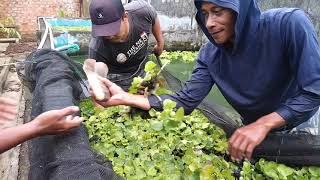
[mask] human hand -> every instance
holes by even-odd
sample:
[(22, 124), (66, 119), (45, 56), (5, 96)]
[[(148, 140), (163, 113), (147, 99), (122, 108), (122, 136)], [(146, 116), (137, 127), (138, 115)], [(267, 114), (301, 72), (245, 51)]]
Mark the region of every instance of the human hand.
[(240, 128), (235, 131), (229, 140), (228, 148), (228, 152), (231, 156), (232, 160), (240, 161), (244, 158), (250, 160), (252, 156), (253, 151), (257, 145), (258, 145), (263, 141), (270, 130), (268, 127), (261, 124), (255, 123), (253, 123), (246, 126)]
[(228, 152), (230, 153), (232, 159), (235, 160), (239, 161), (243, 159), (244, 158), (248, 158), (246, 159), (250, 160), (254, 149), (258, 145), (265, 139), (267, 135), (272, 129), (280, 127), (286, 124), (286, 122), (277, 112), (273, 112), (271, 113), (261, 117), (255, 122), (243, 127), (236, 130), (229, 140)]
[(162, 43), (158, 43), (154, 46), (153, 51), (153, 53), (158, 56), (160, 56), (162, 53), (164, 48), (164, 44)]
[(103, 86), (109, 90), (110, 94), (110, 98), (106, 100), (99, 101), (94, 95), (90, 89), (90, 92), (93, 98), (93, 100), (96, 106), (105, 107), (111, 106), (120, 105), (124, 104), (125, 102), (126, 97), (130, 95), (126, 92), (120, 87), (114, 83), (109, 80), (105, 78), (100, 78), (99, 76), (99, 79), (103, 85)]
[(71, 106), (60, 110), (52, 110), (41, 114), (32, 121), (30, 122), (33, 126), (38, 135), (52, 134), (56, 134), (66, 132), (74, 128), (79, 126), (83, 120), (83, 118), (82, 117), (74, 116), (73, 115), (79, 111), (79, 108), (75, 106)]
[(5, 123), (9, 120), (15, 119), (17, 112), (18, 114), (17, 105), (16, 101), (13, 100), (8, 98), (2, 97), (0, 97), (0, 124), (4, 124)]

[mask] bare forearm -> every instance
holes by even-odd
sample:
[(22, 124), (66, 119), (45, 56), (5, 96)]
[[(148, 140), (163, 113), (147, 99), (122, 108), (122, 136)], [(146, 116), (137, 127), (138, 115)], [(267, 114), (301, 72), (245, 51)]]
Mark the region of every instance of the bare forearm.
[(274, 112), (269, 114), (265, 116), (264, 116), (256, 121), (255, 123), (261, 125), (265, 126), (269, 131), (275, 128), (276, 128), (280, 127), (286, 124), (286, 122), (278, 113)]
[(34, 137), (36, 137), (38, 132), (35, 126), (31, 123), (28, 123), (21, 125), (5, 129), (1, 130), (0, 131), (0, 153), (2, 153), (11, 148), (17, 145)]
[(278, 113), (274, 112), (260, 118), (255, 122), (248, 125), (240, 128), (236, 130), (229, 140), (228, 152), (229, 152), (232, 158), (238, 161), (244, 158), (252, 159), (251, 158), (252, 154), (255, 147), (261, 143), (266, 137), (269, 132), (273, 129), (282, 126), (286, 124), (286, 122)]
[(163, 37), (160, 25), (160, 20), (157, 18), (156, 17), (155, 23), (152, 28), (152, 32), (158, 44), (159, 45), (163, 45), (164, 43)]
[(124, 99), (125, 104), (124, 102), (125, 106), (126, 105), (135, 107), (146, 110), (149, 110), (151, 107), (149, 103), (148, 98), (143, 96), (144, 95), (137, 95), (126, 93), (126, 95), (124, 97), (125, 101)]

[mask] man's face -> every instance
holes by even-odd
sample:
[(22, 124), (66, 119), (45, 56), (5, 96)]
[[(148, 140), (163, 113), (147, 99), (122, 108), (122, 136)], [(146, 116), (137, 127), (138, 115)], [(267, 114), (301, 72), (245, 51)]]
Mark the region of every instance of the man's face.
[(233, 42), (234, 38), (235, 30), (235, 25), (236, 17), (235, 12), (230, 9), (225, 8), (217, 6), (214, 4), (208, 2), (204, 2), (201, 7), (201, 12), (205, 19), (205, 23), (206, 27), (214, 40), (217, 44), (223, 44), (231, 42)]
[(116, 35), (112, 36), (105, 36), (104, 38), (112, 42), (125, 42), (127, 40), (129, 32), (128, 19), (128, 17), (126, 13), (122, 18), (119, 31)]

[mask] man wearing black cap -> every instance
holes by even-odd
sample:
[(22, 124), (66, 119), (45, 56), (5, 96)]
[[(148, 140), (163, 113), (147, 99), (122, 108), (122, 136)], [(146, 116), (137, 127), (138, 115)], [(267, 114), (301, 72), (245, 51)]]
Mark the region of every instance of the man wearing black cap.
[(89, 8), (92, 25), (92, 37), (89, 48), (89, 57), (99, 62), (103, 62), (108, 65), (109, 69), (108, 79), (116, 83), (125, 89), (129, 89), (133, 77), (138, 76), (142, 76), (145, 62), (147, 61), (147, 50), (149, 35), (152, 32), (157, 42), (153, 50), (155, 54), (159, 55), (162, 53), (164, 44), (163, 38), (160, 27), (160, 23), (155, 10), (146, 2), (142, 0), (134, 1), (123, 6), (121, 0), (92, 0)]

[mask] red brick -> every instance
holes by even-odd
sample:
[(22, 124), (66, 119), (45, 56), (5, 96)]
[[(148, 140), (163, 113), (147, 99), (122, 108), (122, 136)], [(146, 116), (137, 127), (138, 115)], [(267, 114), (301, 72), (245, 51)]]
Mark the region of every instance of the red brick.
[(79, 5), (78, 0), (23, 0), (25, 1), (17, 0), (1, 0), (0, 9), (0, 18), (11, 16), (15, 17), (16, 21), (16, 24), (20, 30), (23, 38), (26, 34), (30, 39), (30, 35), (35, 35), (37, 27), (37, 16), (56, 16), (59, 9), (63, 10), (67, 16), (72, 17), (78, 17), (79, 13)]

